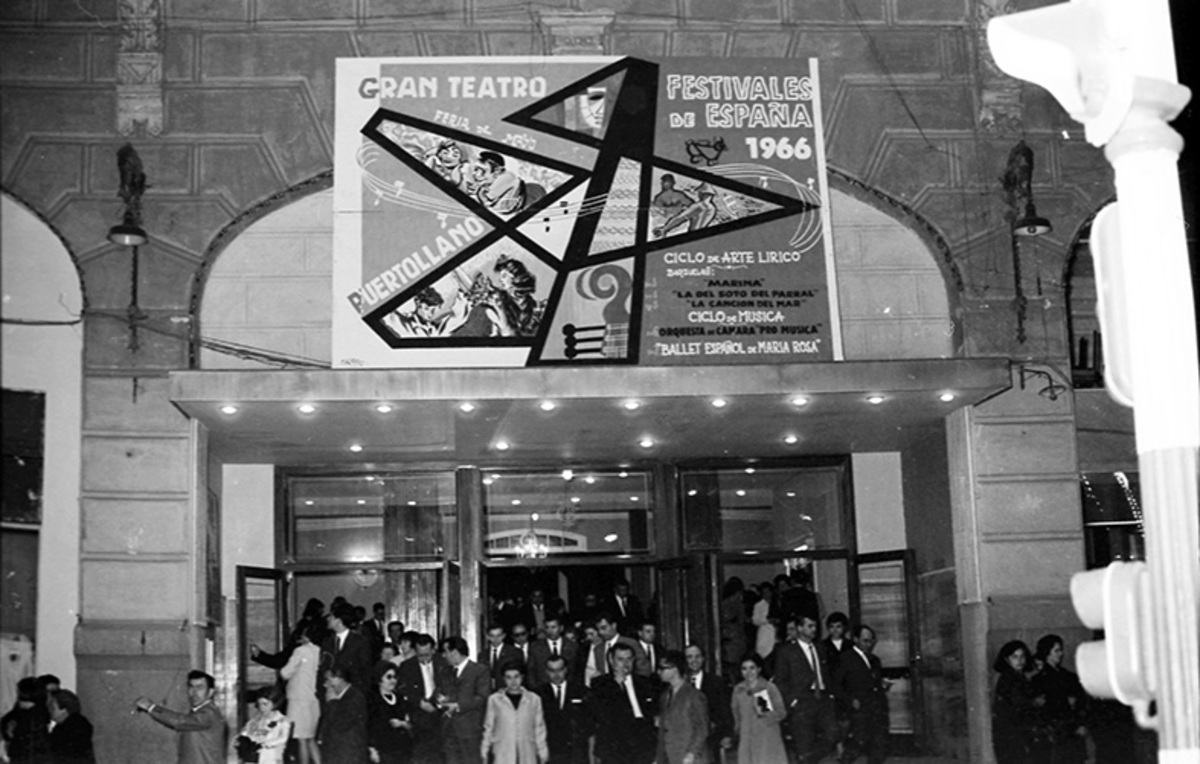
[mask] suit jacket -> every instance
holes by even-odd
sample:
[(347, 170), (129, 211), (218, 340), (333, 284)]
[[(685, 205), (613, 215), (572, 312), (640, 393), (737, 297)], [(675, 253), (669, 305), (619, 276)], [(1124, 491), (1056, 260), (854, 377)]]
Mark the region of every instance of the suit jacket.
[[(776, 650), (774, 682), (780, 691), (788, 710), (798, 708), (803, 709), (816, 703), (819, 696), (813, 689), (816, 681), (816, 676), (810, 660), (805, 654), (807, 647), (802, 643), (788, 642), (779, 646)], [(827, 689), (831, 678), (826, 667), (822, 666), (822, 676)], [(820, 663), (820, 649), (815, 651)]]
[[(550, 643), (546, 640), (539, 640), (532, 643), (530, 649), (530, 659), (527, 684), (530, 689), (537, 689), (549, 681), (545, 665), (551, 654)], [(569, 677), (575, 674), (575, 665), (579, 651), (578, 646), (574, 641), (560, 636), (559, 641), (559, 654), (564, 658)]]
[(517, 609), (517, 622), (524, 623), (532, 632), (539, 629), (544, 628), (544, 619), (552, 617), (561, 618), (566, 615), (565, 606), (561, 599), (554, 597), (546, 600), (542, 607), (542, 623), (538, 623), (536, 610), (532, 603), (528, 603)]
[(538, 695), (523, 688), (518, 706), (514, 707), (504, 690), (495, 692), (488, 698), (485, 716), (481, 749), (481, 758), (486, 763), (489, 750), (493, 755), (494, 764), (523, 764), (548, 760), (547, 734), (541, 699)]
[(840, 649), (836, 647), (830, 638), (827, 637), (820, 641), (819, 645), (822, 656), (826, 666), (828, 666), (830, 675), (836, 670), (840, 658), (847, 652), (853, 649), (853, 642), (848, 638), (843, 639)]
[(322, 644), (321, 649), (328, 658), (322, 655), (322, 665), (339, 665), (347, 670), (347, 679), (365, 696), (372, 691), (372, 668), (374, 664), (371, 655), (371, 649), (368, 638), (353, 630), (348, 630), (340, 651), (337, 645), (337, 634), (330, 634)]
[(663, 692), (660, 703), (658, 753), (656, 761), (662, 764), (680, 764), (688, 753), (693, 754), (697, 764), (707, 763), (708, 713), (707, 702), (702, 692), (685, 681), (676, 691), (668, 687)]
[(368, 711), (366, 698), (355, 686), (350, 685), (340, 698), (327, 700), (321, 714), (318, 734), (322, 764), (365, 764), (369, 761), (368, 742)]
[(424, 700), (432, 703), (437, 693), (437, 679), (448, 667), (446, 661), (439, 655), (434, 655), (432, 660), (434, 680), (434, 687), (432, 693), (426, 694), (423, 678), (417, 657), (413, 656), (403, 661), (397, 669), (397, 692), (403, 696), (408, 704), (410, 718), (414, 726), (414, 738), (440, 735), (440, 711), (426, 712), (420, 708), (420, 701)]
[(521, 651), (512, 643), (505, 641), (501, 646), (498, 660), (493, 660), (493, 648), (489, 643), (479, 655), (481, 665), (485, 665), (490, 677), (490, 690), (495, 690), (503, 686), (503, 667), (513, 661), (522, 661)]
[(631, 593), (626, 598), (624, 614), (614, 593), (610, 593), (602, 603), (602, 608), (619, 621), (619, 629), (621, 633), (632, 636), (645, 616), (639, 598)]
[(226, 730), (224, 716), (211, 700), (185, 714), (155, 704), (149, 712), (150, 716), (160, 723), (178, 732), (178, 764), (225, 764)]
[(705, 696), (709, 718), (710, 739), (717, 742), (721, 739), (732, 735), (733, 725), (730, 688), (724, 679), (706, 671), (701, 676), (700, 692)]
[(482, 729), (484, 713), (488, 698), (491, 693), (489, 676), (487, 668), (473, 660), (468, 660), (462, 669), (461, 676), (457, 675), (455, 667), (446, 665), (438, 681), (438, 691), (447, 697), (449, 702), (458, 703), (458, 711), (445, 719), (443, 726), (443, 734), (466, 740), (479, 735)]
[[(852, 701), (859, 700), (861, 710), (876, 707), (881, 703), (886, 704), (883, 687), (883, 678), (881, 660), (876, 656), (852, 648), (843, 653), (838, 665), (834, 672), (830, 688), (839, 704), (849, 712), (852, 708)], [(869, 668), (864, 658), (871, 664)]]
[(548, 682), (536, 690), (542, 701), (542, 707), (545, 720), (550, 759), (548, 764), (588, 764), (588, 740), (592, 731), (592, 718), (586, 711), (586, 691), (582, 683), (569, 677), (564, 684), (564, 697), (561, 709), (555, 696), (554, 689)]
[(48, 739), (51, 761), (57, 764), (96, 764), (93, 746), (93, 727), (86, 718), (78, 714), (71, 714), (61, 722), (57, 723), (49, 734)]
[[(634, 673), (647, 678), (650, 673), (648, 669), (648, 660), (638, 641), (627, 636), (618, 636), (613, 646), (617, 643), (629, 645), (633, 649), (634, 655)], [(610, 668), (607, 662), (607, 654), (609, 649), (605, 641), (591, 647), (595, 658), (596, 669), (602, 674), (610, 674)]]
[(602, 762), (648, 762), (653, 760), (656, 746), (656, 732), (653, 721), (658, 712), (658, 699), (653, 687), (647, 678), (634, 674), (630, 675), (642, 717), (636, 718), (626, 689), (615, 681), (612, 674), (595, 677), (587, 703), (588, 711), (595, 721), (595, 739), (594, 754)]

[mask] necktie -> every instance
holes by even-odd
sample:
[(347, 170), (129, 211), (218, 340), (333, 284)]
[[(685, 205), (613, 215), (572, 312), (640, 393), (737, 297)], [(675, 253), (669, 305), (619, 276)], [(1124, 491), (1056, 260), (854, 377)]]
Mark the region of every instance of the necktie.
[(494, 646), (492, 657), (492, 664), (493, 668), (498, 662), (499, 654), (499, 648)]
[(701, 677), (698, 673), (697, 675), (693, 676), (693, 683), (696, 689), (701, 689)]
[(553, 685), (555, 694), (556, 701), (559, 709), (561, 710), (563, 706), (563, 689), (561, 685)]
[(624, 681), (628, 697), (632, 707), (635, 718), (640, 719), (644, 718), (636, 696), (631, 678), (627, 676)]
[(558, 657), (559, 653), (558, 646), (558, 640), (551, 640), (551, 657)]
[(814, 647), (810, 642), (807, 646), (810, 660), (811, 661), (815, 676), (814, 688), (818, 691), (824, 690), (819, 661)]

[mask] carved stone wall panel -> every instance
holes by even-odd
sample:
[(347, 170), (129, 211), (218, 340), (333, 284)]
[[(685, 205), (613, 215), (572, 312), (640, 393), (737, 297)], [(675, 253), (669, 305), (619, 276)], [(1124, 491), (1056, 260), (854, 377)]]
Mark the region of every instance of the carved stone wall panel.
[(943, 24), (961, 23), (970, 17), (972, 0), (889, 0), (890, 17), (898, 24), (908, 23)]
[(17, 86), (6, 85), (0, 93), (4, 103), (3, 143), (0, 147), (0, 173), (6, 186), (14, 185), (18, 180), (12, 175), (18, 159), (33, 136), (62, 135), (111, 135), (115, 111), (111, 89), (86, 87), (46, 89), (40, 86), (23, 85)]
[(32, 3), (38, 6), (37, 17), (41, 20), (52, 22), (85, 23), (89, 24), (104, 23), (110, 23), (116, 20), (118, 16), (118, 0), (81, 0), (77, 2), (63, 3), (52, 0), (42, 0)]
[(323, 125), (317, 117), (316, 109), (304, 83), (284, 85), (271, 82), (255, 88), (189, 87), (168, 90), (168, 126), (171, 133), (234, 137), (261, 136), (269, 150), (273, 162), (285, 185), (298, 182), (332, 166), (331, 125)]
[(633, 28), (626, 28), (619, 24), (614, 24), (610, 37), (613, 51), (618, 55), (645, 56), (653, 57), (666, 55), (668, 48), (668, 43), (670, 32), (657, 30), (643, 31)]
[(41, 211), (52, 209), (62, 203), (68, 194), (81, 192), (83, 188), (84, 147), (76, 144), (50, 140), (35, 139), (27, 142), (18, 157), (10, 175), (6, 180), (6, 186), (26, 203)]
[(776, 57), (780, 58), (788, 56), (792, 41), (792, 36), (791, 32), (749, 31), (738, 30), (734, 34), (730, 52), (731, 56), (748, 57)]
[(79, 34), (25, 31), (21, 33), (5, 33), (0, 40), (0, 81), (36, 80), (80, 81), (85, 78), (86, 45), (87, 38)]
[(355, 34), (355, 47), (363, 57), (401, 57), (419, 55), (418, 33), (411, 31), (360, 31)]
[[(85, 324), (85, 342), (84, 365), (87, 373), (111, 373), (129, 376), (147, 372), (164, 374), (169, 371), (187, 368), (189, 351), (187, 337), (169, 335), (141, 328), (138, 333), (138, 350), (130, 349), (130, 327), (121, 315), (116, 318), (93, 316)], [(160, 315), (153, 311), (147, 311), (147, 323), (166, 329), (172, 327), (169, 315)], [(181, 336), (186, 333), (176, 327)]]
[(169, 197), (161, 196), (148, 201), (144, 213), (144, 226), (153, 239), (181, 249), (190, 253), (202, 253), (217, 230), (234, 214), (234, 210), (222, 203), (220, 199), (212, 196), (200, 197)]
[(685, 30), (674, 31), (671, 36), (671, 56), (719, 57), (725, 56), (731, 35), (726, 30)]
[(367, 0), (365, 17), (373, 26), (380, 22), (389, 22), (401, 26), (432, 21), (440, 25), (452, 27), (461, 25), (466, 5), (462, 0)]
[(728, 2), (728, 0), (688, 0), (687, 5), (690, 18), (701, 19), (708, 21), (736, 22), (765, 22), (778, 24), (782, 21), (784, 13), (782, 0), (744, 0), (740, 2)]
[(351, 21), (356, 19), (357, 0), (306, 0), (299, 2), (292, 0), (256, 0), (256, 21), (291, 21), (328, 22)]
[(173, 29), (167, 37), (164, 53), (164, 78), (173, 86), (199, 81), (197, 42), (199, 35), (188, 30)]
[(519, 30), (509, 31), (489, 31), (484, 33), (484, 45), (489, 55), (500, 56), (534, 56), (542, 54), (544, 41), (540, 35), (534, 34), (527, 30)]
[(196, 23), (200, 21), (207, 23), (236, 22), (246, 22), (249, 18), (248, 7), (251, 0), (170, 0), (166, 8), (165, 14), (171, 29), (171, 35), (174, 35), (177, 28), (183, 25)]
[(275, 172), (265, 147), (261, 141), (249, 141), (241, 144), (211, 144), (198, 147), (198, 161), (199, 191), (219, 197), (229, 209), (235, 213), (248, 208), (277, 190), (282, 181)]
[(881, 138), (877, 153), (866, 174), (871, 184), (886, 189), (893, 195), (909, 204), (918, 206), (921, 199), (928, 190), (948, 187), (951, 175), (951, 158), (946, 141), (928, 134), (923, 138), (912, 129), (886, 133)]
[(484, 50), (482, 35), (476, 31), (431, 31), (421, 33), (425, 55), (434, 56), (470, 56), (483, 55)]
[[(170, 142), (158, 141), (141, 141), (134, 144), (141, 159), (151, 187), (145, 199), (151, 205), (156, 197), (163, 194), (188, 193), (194, 191), (194, 173), (191, 158), (193, 149), (189, 142), (174, 140)], [(119, 182), (116, 155), (124, 141), (112, 140), (92, 143), (88, 147), (88, 184), (91, 192), (117, 198)]]

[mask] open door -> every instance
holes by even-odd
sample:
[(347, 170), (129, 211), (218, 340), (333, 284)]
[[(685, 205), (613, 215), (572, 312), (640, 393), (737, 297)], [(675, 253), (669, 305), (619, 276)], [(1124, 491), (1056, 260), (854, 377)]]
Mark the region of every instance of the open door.
[(248, 719), (248, 700), (251, 692), (276, 683), (276, 671), (250, 660), (249, 647), (253, 643), (266, 653), (277, 654), (284, 648), (289, 631), (287, 584), (287, 574), (282, 570), (244, 566), (238, 566), (236, 570), (238, 649), (238, 689), (239, 729)]
[(917, 606), (918, 600), (914, 552), (908, 549), (859, 555), (854, 559), (859, 595), (859, 613), (858, 622), (869, 626), (876, 632), (877, 644), (874, 653), (881, 659), (885, 678), (892, 682), (888, 692), (889, 714), (889, 753), (895, 755), (916, 750), (920, 743), (918, 736), (923, 728), (920, 640)]
[(657, 563), (657, 593), (659, 608), (658, 621), (661, 634), (658, 640), (661, 644), (681, 650), (690, 644), (696, 644), (704, 651), (709, 665), (713, 664), (716, 647), (713, 643), (707, 596), (710, 590), (704, 555), (695, 555), (688, 557), (671, 558)]

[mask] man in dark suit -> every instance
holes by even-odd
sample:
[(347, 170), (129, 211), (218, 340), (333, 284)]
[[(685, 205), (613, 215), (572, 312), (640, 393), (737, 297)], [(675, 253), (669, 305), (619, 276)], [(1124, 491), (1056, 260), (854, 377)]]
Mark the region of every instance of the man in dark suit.
[(791, 572), (791, 587), (780, 592), (780, 605), (781, 617), (785, 623), (792, 617), (805, 616), (812, 618), (815, 623), (820, 623), (819, 602), (816, 594), (811, 588), (811, 573), (804, 569), (797, 568)]
[(798, 762), (802, 764), (814, 764), (837, 745), (838, 731), (832, 699), (828, 691), (830, 676), (815, 642), (817, 623), (811, 616), (797, 615), (787, 621), (787, 641), (776, 649), (775, 674), (773, 680), (778, 688), (788, 709), (788, 719)]
[(320, 720), (318, 735), (322, 763), (327, 764), (361, 764), (368, 755), (368, 710), (366, 698), (349, 680), (345, 665), (336, 664), (325, 672), (326, 696)]
[(874, 632), (869, 626), (860, 626), (856, 634), (856, 644), (850, 646), (842, 655), (831, 681), (833, 693), (850, 720), (849, 734), (845, 742), (843, 761), (855, 761), (861, 753), (867, 755), (869, 764), (880, 764), (885, 760), (888, 729), (888, 713), (886, 691), (889, 683), (883, 678), (881, 661), (872, 653), (877, 640)]
[(490, 680), (488, 670), (480, 664), (469, 659), (469, 648), (462, 636), (452, 636), (441, 640), (442, 653), (449, 666), (443, 673), (438, 685), (438, 700), (444, 712), (443, 729), (443, 752), (446, 764), (474, 764), (479, 761), (482, 739), (483, 718), (490, 690)]
[(547, 597), (543, 589), (535, 588), (530, 591), (529, 601), (518, 610), (518, 620), (526, 624), (534, 635), (540, 638), (545, 632), (545, 620), (552, 617), (561, 618), (565, 612), (565, 607), (561, 599), (554, 597)]
[(633, 670), (641, 676), (648, 678), (648, 665), (646, 657), (637, 641), (618, 632), (618, 623), (615, 617), (606, 612), (602, 612), (596, 617), (595, 626), (600, 636), (600, 641), (592, 647), (592, 653), (591, 660), (597, 672), (601, 674), (611, 673), (611, 661), (609, 654), (614, 647), (619, 644), (627, 645), (634, 654)]
[(372, 618), (363, 622), (361, 631), (368, 640), (372, 653), (372, 665), (378, 660), (383, 645), (387, 640), (386, 606), (381, 602), (376, 602), (373, 606)]
[(493, 623), (486, 628), (486, 637), (487, 643), (480, 661), (488, 670), (490, 678), (490, 689), (494, 691), (503, 686), (502, 676), (503, 668), (506, 664), (516, 660), (523, 660), (523, 655), (508, 642), (506, 629), (501, 624)]
[(413, 764), (441, 764), (442, 756), (441, 711), (437, 703), (437, 680), (448, 668), (443, 658), (436, 654), (436, 643), (429, 634), (419, 634), (413, 639), (415, 655), (403, 661), (397, 669), (397, 690), (406, 700), (413, 729)]
[(617, 642), (608, 652), (610, 673), (594, 678), (587, 706), (596, 724), (594, 753), (600, 764), (648, 764), (655, 759), (657, 736), (654, 721), (658, 708), (656, 694), (648, 678), (633, 674), (634, 658), (634, 647), (626, 642)]
[(723, 679), (705, 670), (705, 657), (701, 648), (695, 644), (687, 646), (684, 653), (688, 674), (688, 681), (705, 695), (709, 720), (708, 748), (710, 762), (720, 762), (720, 750), (732, 746), (733, 723), (729, 685)]
[(531, 644), (528, 676), (530, 689), (537, 689), (549, 682), (546, 661), (555, 654), (564, 658), (568, 673), (574, 673), (578, 647), (574, 641), (565, 638), (563, 634), (564, 626), (559, 616), (550, 615), (545, 620), (545, 637)]
[(349, 628), (355, 621), (354, 607), (346, 603), (335, 603), (327, 616), (327, 625), (332, 632), (321, 645), (323, 656), (324, 665), (334, 665), (343, 666), (346, 670), (346, 678), (367, 698), (371, 692), (373, 660), (371, 654), (371, 648), (366, 637)]
[(550, 756), (547, 764), (588, 764), (588, 743), (592, 726), (592, 720), (585, 710), (585, 689), (581, 683), (569, 678), (566, 658), (562, 653), (546, 657), (542, 670), (548, 680), (536, 690), (541, 698)]
[(620, 633), (633, 637), (644, 616), (640, 601), (637, 596), (630, 593), (629, 583), (624, 579), (619, 579), (613, 584), (613, 589), (607, 601), (601, 605), (606, 611), (617, 619)]

